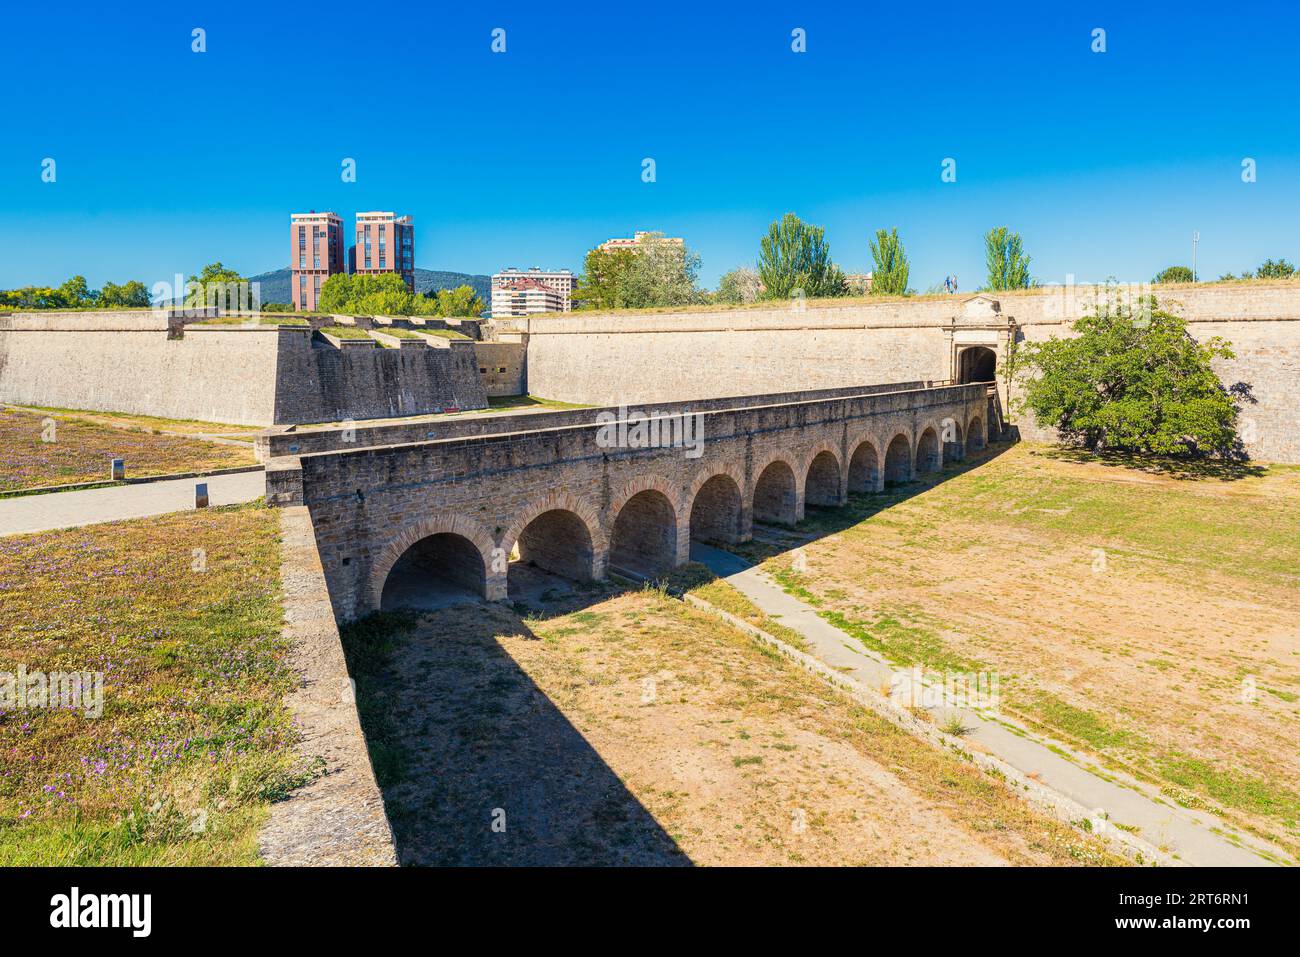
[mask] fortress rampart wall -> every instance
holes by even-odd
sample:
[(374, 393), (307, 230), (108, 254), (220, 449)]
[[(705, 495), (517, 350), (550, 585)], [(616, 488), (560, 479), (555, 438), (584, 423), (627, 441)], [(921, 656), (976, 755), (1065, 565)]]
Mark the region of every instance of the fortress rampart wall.
[[(505, 340), (527, 342), (526, 388), (530, 393), (558, 400), (602, 405), (845, 386), (855, 383), (957, 378), (951, 332), (960, 322), (969, 295), (905, 300), (836, 300), (766, 307), (654, 313), (583, 313), (498, 322), (498, 334)], [(1300, 281), (1149, 287), (1162, 306), (1185, 316), (1196, 339), (1219, 336), (1231, 342), (1237, 358), (1216, 364), (1225, 384), (1249, 383), (1257, 402), (1242, 409), (1242, 430), (1252, 456), (1264, 460), (1300, 463)], [(993, 294), (1003, 319), (1013, 321), (1017, 339), (1033, 341), (1069, 334), (1071, 323), (1109, 293), (1101, 286), (1073, 286)], [(1051, 434), (1013, 412), (1012, 420), (1027, 438), (1049, 438)]]
[(413, 349), (338, 349), (314, 336), (310, 328), (289, 326), (180, 324), (163, 313), (126, 311), (88, 313), (21, 313), (0, 319), (0, 402), (129, 413), (250, 425), (363, 419), (486, 406), (486, 394), (477, 370), (473, 343), (467, 341)]

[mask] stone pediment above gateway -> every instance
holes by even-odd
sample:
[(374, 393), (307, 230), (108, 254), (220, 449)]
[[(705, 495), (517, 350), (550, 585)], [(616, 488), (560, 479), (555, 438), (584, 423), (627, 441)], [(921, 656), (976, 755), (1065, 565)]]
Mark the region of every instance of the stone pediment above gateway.
[(965, 301), (959, 315), (955, 317), (955, 321), (962, 324), (971, 323), (978, 323), (983, 324), (993, 322), (999, 323), (1005, 320), (1001, 313), (1000, 301), (984, 295), (977, 295)]

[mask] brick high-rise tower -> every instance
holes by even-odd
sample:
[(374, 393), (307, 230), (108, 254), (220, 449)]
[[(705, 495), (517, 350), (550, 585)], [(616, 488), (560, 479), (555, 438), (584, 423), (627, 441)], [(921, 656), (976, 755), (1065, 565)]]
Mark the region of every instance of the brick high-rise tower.
[(356, 242), (349, 252), (350, 271), (355, 274), (368, 275), (395, 273), (401, 276), (410, 290), (414, 292), (414, 247), (412, 217), (408, 216), (398, 217), (394, 212), (357, 212), (356, 217)]
[(344, 248), (341, 217), (332, 212), (311, 212), (291, 214), (291, 241), (292, 299), (294, 309), (312, 311), (317, 308), (321, 284), (330, 275), (345, 271)]

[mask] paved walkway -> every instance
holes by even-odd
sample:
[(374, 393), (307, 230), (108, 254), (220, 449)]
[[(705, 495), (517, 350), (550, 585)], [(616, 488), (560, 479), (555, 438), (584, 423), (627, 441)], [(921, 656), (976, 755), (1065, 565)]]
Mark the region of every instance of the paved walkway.
[[(1184, 863), (1197, 866), (1260, 866), (1272, 863), (1264, 857), (1213, 832), (1212, 827), (1234, 835), (1242, 845), (1263, 844), (1208, 814), (1157, 802), (1146, 786), (1107, 769), (1109, 780), (1087, 769), (1092, 762), (1061, 744), (1045, 740), (1002, 715), (996, 718), (974, 710), (943, 708), (943, 718), (956, 711), (968, 732), (964, 737), (1015, 768), (1086, 807), (1105, 812), (1093, 818), (1103, 826), (1137, 827), (1139, 836)], [(748, 597), (762, 611), (805, 636), (808, 652), (873, 694), (888, 686), (895, 669), (852, 637), (821, 618), (814, 609), (784, 591), (773, 579), (734, 554), (695, 543), (691, 545), (691, 559), (701, 562)]]
[(85, 490), (38, 494), (0, 500), (0, 535), (18, 534), (157, 515), (193, 509), (195, 484), (208, 483), (210, 506), (237, 504), (254, 500), (265, 493), (265, 472), (258, 471), (197, 478), (152, 482)]

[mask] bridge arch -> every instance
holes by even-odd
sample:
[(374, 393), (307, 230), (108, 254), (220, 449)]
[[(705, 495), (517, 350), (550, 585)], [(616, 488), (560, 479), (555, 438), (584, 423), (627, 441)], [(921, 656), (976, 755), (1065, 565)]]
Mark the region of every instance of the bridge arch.
[(799, 519), (799, 485), (794, 467), (784, 457), (776, 456), (766, 462), (760, 469), (756, 469), (752, 495), (754, 520), (794, 526)]
[(501, 538), (501, 545), (507, 555), (518, 545), (521, 561), (530, 562), (545, 570), (579, 581), (601, 580), (605, 577), (608, 543), (596, 509), (586, 499), (568, 492), (552, 492), (536, 502), (530, 503)]
[(904, 432), (898, 432), (891, 439), (886, 449), (884, 465), (884, 481), (888, 483), (898, 483), (910, 481), (913, 476), (912, 450), (909, 436)]
[(611, 498), (609, 534), (609, 566), (643, 575), (651, 575), (666, 571), (683, 563), (689, 552), (689, 531), (683, 524), (683, 508), (676, 488), (659, 476), (649, 475), (635, 478), (627, 483)]
[(938, 429), (933, 425), (927, 425), (921, 432), (916, 444), (915, 463), (915, 472), (920, 473), (931, 473), (939, 471), (942, 466), (942, 456)]
[(877, 492), (881, 490), (883, 482), (879, 448), (879, 440), (872, 436), (863, 436), (858, 439), (850, 454), (847, 482), (847, 493)]
[(969, 421), (966, 432), (966, 449), (967, 453), (981, 450), (986, 446), (987, 440), (984, 422), (977, 413)]
[(944, 462), (962, 460), (965, 456), (964, 430), (962, 424), (954, 418), (948, 417), (942, 421), (942, 431), (940, 436), (942, 448), (942, 457)]
[(804, 461), (804, 466), (801, 470), (804, 487), (804, 503), (825, 506), (836, 506), (842, 503), (842, 471), (838, 452), (833, 446), (826, 444), (810, 451)]
[[(489, 601), (506, 598), (505, 553), (499, 551), (487, 530), (468, 516), (454, 513), (435, 513), (407, 525), (386, 541), (372, 561), (363, 611), (381, 610), (385, 585), (398, 561), (406, 557), (437, 572), (443, 572), (447, 579), (474, 590)], [(420, 551), (408, 556), (418, 546)]]
[(744, 539), (743, 476), (735, 466), (726, 466), (722, 470), (707, 472), (698, 477), (693, 484), (687, 499), (690, 503), (689, 524), (690, 540), (708, 543), (735, 544)]

